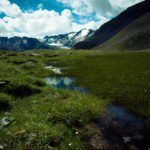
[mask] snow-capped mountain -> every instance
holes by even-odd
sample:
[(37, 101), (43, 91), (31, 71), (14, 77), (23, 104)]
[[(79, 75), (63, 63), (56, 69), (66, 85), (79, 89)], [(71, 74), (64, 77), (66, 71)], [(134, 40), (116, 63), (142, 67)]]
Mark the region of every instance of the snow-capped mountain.
[(83, 29), (78, 32), (72, 32), (67, 34), (63, 34), (54, 36), (47, 36), (42, 39), (40, 39), (40, 41), (51, 46), (55, 46), (59, 48), (70, 48), (72, 47), (79, 42), (83, 41), (87, 38), (91, 36), (94, 32), (93, 30), (87, 29)]

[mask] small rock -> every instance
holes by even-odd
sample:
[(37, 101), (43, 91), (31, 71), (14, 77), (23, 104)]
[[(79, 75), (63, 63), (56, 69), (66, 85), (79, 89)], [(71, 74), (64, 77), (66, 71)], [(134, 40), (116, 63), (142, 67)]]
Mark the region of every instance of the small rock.
[(5, 85), (9, 83), (9, 81), (5, 80), (0, 80), (0, 87)]
[(127, 143), (131, 142), (131, 137), (123, 137), (124, 144), (125, 143)]
[(4, 149), (4, 148), (1, 144), (0, 146), (0, 150)]
[(3, 118), (0, 122), (0, 127), (4, 127), (8, 125), (9, 125), (10, 121), (6, 116), (5, 118)]
[(0, 128), (2, 128), (7, 126), (11, 123), (10, 122), (14, 120), (15, 119), (11, 117), (11, 118), (4, 117), (0, 122)]

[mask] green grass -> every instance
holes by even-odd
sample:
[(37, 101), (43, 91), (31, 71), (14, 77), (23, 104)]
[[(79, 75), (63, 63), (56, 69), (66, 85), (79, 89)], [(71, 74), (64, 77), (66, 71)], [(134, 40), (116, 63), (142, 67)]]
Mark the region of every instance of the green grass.
[(115, 52), (107, 51), (109, 52), (93, 51), (78, 51), (70, 56), (65, 56), (61, 59), (61, 63), (55, 66), (65, 66), (69, 65), (70, 66), (65, 72), (66, 76), (77, 77), (77, 84), (83, 86), (91, 92), (91, 94), (95, 95), (101, 99), (105, 101), (109, 101), (113, 103), (126, 106), (128, 110), (136, 114), (144, 119), (148, 127), (150, 126), (150, 68), (150, 51), (128, 52)]
[[(0, 120), (6, 116), (10, 120), (10, 124), (0, 129), (0, 145), (9, 150), (12, 149), (20, 149), (24, 150), (29, 149), (34, 149), (39, 150), (43, 149), (78, 150), (84, 150), (84, 145), (81, 139), (81, 134), (75, 135), (76, 131), (80, 131), (84, 127), (93, 122), (96, 122), (99, 117), (104, 113), (104, 107), (106, 103), (94, 96), (85, 96), (81, 94), (70, 91), (64, 90), (60, 90), (45, 84), (42, 78), (48, 76), (53, 76), (54, 74), (51, 70), (43, 68), (50, 63), (50, 61), (58, 59), (62, 60), (68, 51), (34, 51), (39, 54), (34, 56), (31, 52), (16, 53), (12, 52), (0, 51), (0, 80), (7, 81), (5, 85), (0, 85)], [(55, 57), (57, 52), (59, 56)]]
[[(0, 129), (0, 145), (4, 146), (5, 149), (34, 149), (39, 150), (43, 149), (66, 150), (84, 150), (85, 148), (84, 142), (81, 139), (82, 136), (90, 138), (92, 136), (102, 134), (100, 130), (91, 124), (98, 122), (96, 121), (105, 111), (104, 109), (106, 104), (113, 103), (126, 106), (128, 110), (143, 118), (147, 126), (150, 127), (150, 66), (150, 51), (129, 52), (91, 51), (79, 50), (81, 51), (66, 50), (56, 51), (40, 50), (38, 51), (31, 51), (19, 53), (0, 51), (0, 79), (8, 82), (4, 85), (0, 86), (0, 120), (5, 117), (7, 117), (11, 120), (9, 125)], [(63, 71), (63, 75), (58, 75), (61, 76), (77, 77), (77, 85), (81, 85), (90, 91), (90, 95), (84, 95), (71, 91), (57, 89), (46, 84), (45, 83), (42, 78), (49, 76), (58, 76), (55, 74), (51, 70), (43, 68), (47, 65), (50, 65), (50, 61), (57, 61), (58, 63), (52, 65), (57, 66), (68, 67)], [(31, 52), (39, 54), (34, 56)], [(67, 53), (71, 51), (71, 55)], [(76, 134), (77, 131), (80, 134)]]

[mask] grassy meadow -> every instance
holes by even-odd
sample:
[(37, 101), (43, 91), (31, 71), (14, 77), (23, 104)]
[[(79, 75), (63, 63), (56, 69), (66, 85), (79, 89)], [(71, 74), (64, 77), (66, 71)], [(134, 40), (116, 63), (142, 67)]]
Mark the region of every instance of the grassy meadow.
[(88, 127), (90, 134), (100, 134), (100, 131), (95, 131), (95, 129), (89, 127), (89, 124), (96, 121), (98, 117), (104, 113), (104, 107), (105, 103), (101, 100), (94, 96), (86, 96), (70, 91), (64, 90), (60, 90), (45, 84), (43, 77), (52, 76), (55, 74), (50, 70), (44, 68), (53, 58), (60, 57), (67, 54), (65, 50), (57, 54), (53, 51), (37, 51), (37, 53), (26, 52), (20, 53), (1, 51), (0, 54), (0, 79), (1, 83), (0, 88), (0, 120), (5, 117), (5, 118), (9, 119), (9, 124), (3, 128), (1, 125), (0, 132), (0, 146), (8, 150), (13, 149), (24, 149), (22, 150), (31, 149), (43, 149), (80, 150), (84, 149), (84, 145), (80, 138), (82, 134), (82, 129)]
[[(24, 150), (29, 149), (41, 149), (45, 150), (50, 149), (59, 150), (85, 150), (85, 144), (82, 140), (82, 135), (89, 137), (96, 134), (103, 134), (92, 125), (96, 123), (98, 118), (105, 112), (105, 105), (109, 103), (113, 103), (126, 106), (128, 110), (143, 118), (148, 128), (150, 125), (150, 57), (150, 51), (126, 52), (109, 51), (105, 52), (101, 51), (63, 50), (59, 51), (37, 50), (38, 51), (16, 52), (12, 52), (0, 51), (0, 84), (0, 97), (0, 120), (6, 116), (10, 122), (6, 127), (0, 127), (0, 145), (9, 150), (12, 149), (20, 149)], [(72, 91), (57, 89), (48, 85), (44, 82), (43, 78), (50, 76), (60, 76), (77, 77), (77, 85), (83, 85), (90, 93), (90, 95), (84, 95)], [(45, 66), (50, 65), (50, 61), (57, 61), (58, 63), (52, 65), (58, 67), (69, 67), (64, 70), (62, 75), (57, 75), (49, 69), (44, 68)], [(87, 132), (83, 132), (85, 128)]]
[(135, 51), (117, 52), (119, 51), (113, 52), (109, 51), (105, 52), (101, 51), (82, 51), (74, 52), (69, 56), (65, 56), (61, 58), (61, 63), (56, 65), (61, 66), (72, 66), (65, 71), (66, 76), (71, 76), (77, 78), (77, 84), (84, 86), (88, 90), (89, 90), (91, 94), (96, 96), (101, 99), (108, 102), (126, 106), (128, 110), (143, 118), (149, 126), (150, 120), (150, 62), (150, 53), (149, 49), (144, 51)]

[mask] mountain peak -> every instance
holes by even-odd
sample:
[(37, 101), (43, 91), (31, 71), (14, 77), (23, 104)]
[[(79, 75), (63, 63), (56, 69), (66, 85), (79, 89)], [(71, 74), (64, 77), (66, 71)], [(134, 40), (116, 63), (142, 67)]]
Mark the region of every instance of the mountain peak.
[(75, 32), (71, 32), (67, 34), (64, 34), (52, 36), (47, 36), (45, 37), (41, 40), (39, 40), (47, 44), (52, 45), (58, 46), (58, 48), (70, 48), (76, 44), (77, 43), (82, 41), (86, 39), (92, 35), (94, 31), (90, 29), (82, 28), (84, 29), (79, 30), (81, 31)]

